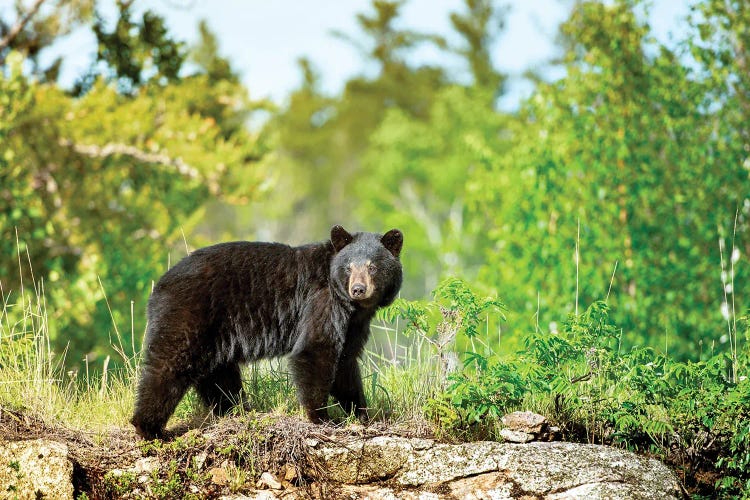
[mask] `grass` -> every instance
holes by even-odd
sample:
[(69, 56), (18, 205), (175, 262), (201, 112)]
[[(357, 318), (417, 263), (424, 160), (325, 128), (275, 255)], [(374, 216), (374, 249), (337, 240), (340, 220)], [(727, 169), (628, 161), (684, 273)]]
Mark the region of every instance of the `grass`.
[(3, 297), (3, 307), (0, 316), (0, 389), (0, 404), (24, 411), (51, 421), (63, 423), (71, 427), (89, 430), (99, 430), (126, 422), (133, 398), (132, 391), (136, 368), (133, 360), (125, 360), (124, 368), (115, 371), (108, 369), (109, 359), (105, 361), (98, 375), (90, 375), (89, 366), (81, 376), (65, 369), (65, 353), (58, 355), (50, 347), (48, 316), (42, 291), (24, 292), (19, 293), (17, 301), (13, 302), (11, 293)]

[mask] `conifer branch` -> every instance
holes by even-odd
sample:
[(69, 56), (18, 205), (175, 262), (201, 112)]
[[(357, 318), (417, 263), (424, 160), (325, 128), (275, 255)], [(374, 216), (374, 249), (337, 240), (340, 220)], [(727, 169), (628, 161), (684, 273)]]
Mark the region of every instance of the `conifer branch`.
[(16, 23), (0, 41), (0, 51), (8, 47), (24, 28), (37, 12), (45, 0), (35, 0), (35, 2), (25, 14), (20, 17)]

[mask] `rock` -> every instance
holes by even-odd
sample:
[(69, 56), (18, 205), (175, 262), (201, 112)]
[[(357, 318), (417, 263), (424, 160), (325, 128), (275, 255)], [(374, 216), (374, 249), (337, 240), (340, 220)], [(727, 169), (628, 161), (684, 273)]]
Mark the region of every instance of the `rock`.
[(517, 431), (509, 429), (501, 429), (500, 435), (505, 441), (515, 443), (525, 443), (533, 441), (536, 435), (520, 431)]
[[(450, 483), (449, 490), (453, 497), (469, 500), (482, 500), (490, 498), (495, 499), (504, 499), (523, 498), (523, 493), (516, 496), (513, 495), (514, 484), (505, 480), (505, 477), (499, 473), (491, 473), (470, 477), (462, 478)], [(537, 497), (529, 496), (530, 499)]]
[[(523, 444), (480, 442), (451, 445), (397, 437), (377, 437), (340, 443), (328, 442), (307, 450), (321, 481), (344, 483), (339, 491), (354, 498), (540, 498), (559, 499), (582, 498), (672, 499), (681, 498), (679, 484), (675, 475), (661, 462), (623, 450), (604, 446), (557, 442), (538, 442)], [(365, 484), (377, 480), (377, 485)]]
[(204, 451), (194, 457), (193, 462), (196, 469), (198, 470), (202, 469), (207, 459), (207, 453)]
[(681, 498), (681, 493), (676, 476), (661, 462), (620, 449), (598, 445), (561, 443), (533, 443), (526, 445), (504, 445), (509, 447), (506, 462), (498, 461), (501, 470), (505, 470), (508, 478), (523, 491), (552, 498), (627, 498), (638, 499)]
[(342, 498), (376, 500), (437, 500), (441, 497), (431, 492), (400, 490), (388, 487), (370, 485), (354, 486), (346, 485), (341, 488), (341, 494)]
[(502, 417), (502, 422), (505, 427), (506, 428), (514, 431), (537, 435), (542, 433), (543, 429), (548, 425), (547, 420), (544, 416), (528, 411), (518, 411), (506, 415)]
[(68, 447), (64, 444), (43, 439), (11, 442), (0, 442), (0, 495), (6, 495), (10, 498), (22, 500), (39, 498), (64, 500), (73, 499), (73, 465), (68, 456)]
[(487, 442), (475, 442), (456, 445), (444, 444), (436, 444), (427, 450), (416, 451), (409, 456), (406, 464), (397, 473), (394, 480), (401, 486), (420, 486), (425, 484), (444, 483), (459, 478), (498, 470), (495, 456), (501, 443)]
[(282, 490), (282, 484), (269, 472), (263, 472), (258, 482), (258, 489), (265, 487), (274, 490)]
[(141, 474), (145, 473), (148, 474), (159, 467), (159, 461), (157, 457), (144, 457), (136, 461), (134, 466), (131, 470), (137, 474)]
[(379, 436), (365, 440), (358, 439), (350, 443), (318, 443), (308, 452), (314, 460), (325, 465), (321, 475), (326, 479), (348, 484), (361, 484), (391, 477), (402, 467), (414, 450), (408, 439)]
[(505, 427), (501, 431), (501, 435), (505, 441), (517, 443), (525, 443), (536, 440), (539, 441), (551, 441), (557, 439), (559, 435), (560, 429), (554, 426), (550, 426), (545, 417), (535, 413), (527, 411), (522, 412), (518, 411), (506, 415), (502, 417), (502, 422)]
[[(526, 444), (487, 442), (448, 444), (432, 440), (377, 435), (368, 435), (334, 434), (296, 442), (295, 457), (301, 460), (283, 465), (276, 475), (264, 472), (256, 485), (242, 486), (242, 494), (223, 497), (229, 499), (301, 499), (358, 498), (420, 500), (450, 498), (473, 499), (677, 499), (682, 497), (677, 477), (661, 462), (612, 447), (560, 442), (531, 442)], [(65, 446), (52, 441), (39, 440), (0, 444), (0, 498), (34, 499), (38, 497), (72, 499), (72, 464)], [(234, 490), (236, 464), (228, 459), (217, 466), (209, 448), (195, 453), (189, 463), (203, 470), (211, 484), (186, 484), (184, 493), (222, 495)], [(141, 457), (134, 455), (125, 468), (109, 471), (114, 476), (127, 474), (132, 498), (148, 495), (154, 486), (149, 481), (153, 471), (163, 466), (157, 457)], [(538, 424), (528, 424), (524, 430), (537, 430)], [(520, 430), (505, 429), (509, 432), (534, 435)]]

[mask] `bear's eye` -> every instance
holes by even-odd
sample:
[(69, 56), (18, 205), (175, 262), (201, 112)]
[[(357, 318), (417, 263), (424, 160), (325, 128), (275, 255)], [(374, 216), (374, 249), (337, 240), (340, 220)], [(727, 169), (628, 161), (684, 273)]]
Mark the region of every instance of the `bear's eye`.
[(373, 264), (368, 264), (368, 270), (370, 274), (374, 274), (377, 270), (377, 267)]

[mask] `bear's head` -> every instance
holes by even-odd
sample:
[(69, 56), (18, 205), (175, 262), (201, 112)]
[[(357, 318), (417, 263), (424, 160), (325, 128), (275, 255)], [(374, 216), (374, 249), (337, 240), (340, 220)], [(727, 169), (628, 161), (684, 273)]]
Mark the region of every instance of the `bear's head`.
[(403, 234), (398, 229), (393, 229), (382, 235), (374, 233), (350, 233), (337, 224), (331, 231), (331, 241), (335, 254), (331, 262), (331, 274), (333, 288), (339, 297), (363, 308), (372, 309), (389, 305), (395, 298), (402, 284), (402, 268), (399, 257), (403, 242)]

